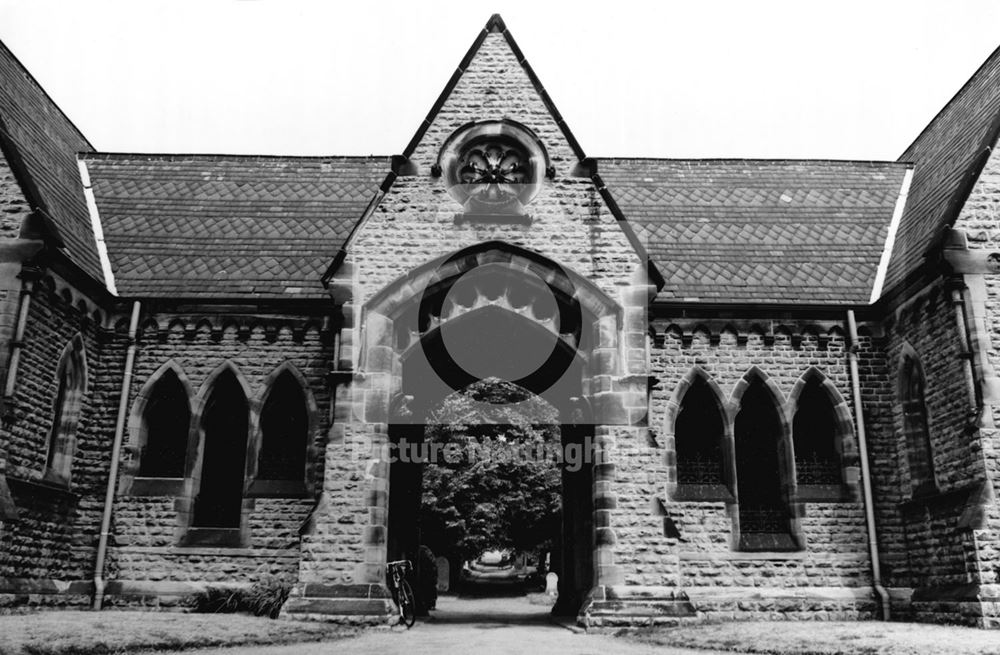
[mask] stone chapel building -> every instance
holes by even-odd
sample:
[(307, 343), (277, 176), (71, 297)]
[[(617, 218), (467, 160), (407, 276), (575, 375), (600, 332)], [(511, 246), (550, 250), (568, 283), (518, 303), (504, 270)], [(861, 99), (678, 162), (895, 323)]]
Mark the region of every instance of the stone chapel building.
[[(427, 411), (448, 392), (488, 375), (512, 380), (559, 408), (563, 441), (589, 447), (590, 464), (563, 474), (560, 607), (590, 627), (718, 618), (899, 618), (1000, 627), (1000, 436), (1000, 349), (1000, 159), (992, 153), (1000, 131), (1000, 50), (994, 53), (896, 161), (588, 158), (498, 15), (480, 33), (402, 154), (382, 157), (304, 157), (104, 153), (95, 149), (8, 50), (0, 45), (0, 605), (169, 606), (211, 583), (249, 584), (269, 574), (298, 580), (283, 613), (289, 617), (384, 623), (394, 610), (385, 585), (385, 562), (413, 553), (418, 537), (420, 465), (388, 460), (378, 446), (421, 437)], [(536, 345), (544, 363), (534, 371), (518, 368)], [(462, 367), (472, 354), (481, 368)]]

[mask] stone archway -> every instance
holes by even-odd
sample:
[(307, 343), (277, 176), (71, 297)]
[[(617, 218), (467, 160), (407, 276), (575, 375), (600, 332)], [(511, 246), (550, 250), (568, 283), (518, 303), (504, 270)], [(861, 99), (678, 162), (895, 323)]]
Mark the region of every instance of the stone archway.
[[(364, 417), (374, 443), (387, 446), (404, 434), (418, 440), (423, 430), (421, 418), (433, 400), (478, 378), (494, 376), (512, 380), (559, 408), (564, 436), (588, 450), (591, 463), (581, 474), (564, 475), (564, 599), (563, 611), (578, 612), (594, 587), (621, 582), (613, 554), (614, 530), (606, 514), (616, 505), (613, 488), (614, 467), (607, 452), (612, 425), (627, 424), (632, 415), (645, 415), (645, 379), (636, 381), (635, 408), (626, 409), (628, 395), (611, 389), (611, 379), (619, 380), (624, 372), (621, 334), (624, 320), (622, 308), (589, 280), (533, 252), (499, 241), (468, 248), (420, 267), (379, 292), (364, 306), (359, 335), (359, 367), (365, 375), (353, 388), (355, 412)], [(418, 500), (419, 475), (384, 460), (374, 465), (367, 498), (370, 522), (363, 535), (366, 583), (381, 584), (385, 562), (414, 545), (392, 534), (406, 528), (397, 522), (400, 515), (413, 515), (400, 506), (400, 497)]]
[[(615, 447), (634, 443), (648, 415), (646, 350), (647, 306), (651, 290), (641, 270), (633, 279), (612, 282), (616, 299), (584, 276), (539, 254), (499, 240), (472, 246), (423, 264), (371, 295), (359, 279), (330, 291), (345, 304), (338, 343), (339, 360), (352, 367), (338, 374), (334, 421), (326, 451), (323, 493), (303, 529), (299, 581), (282, 611), (290, 616), (369, 622), (391, 621), (394, 609), (384, 580), (393, 505), (406, 495), (406, 484), (393, 479), (391, 444), (400, 435), (422, 432), (421, 417), (432, 400), (456, 389), (469, 379), (501, 373), (561, 410), (564, 433), (590, 438), (591, 471), (575, 484), (563, 485), (576, 511), (570, 540), (583, 554), (570, 554), (579, 571), (570, 594), (581, 619), (620, 613), (624, 574), (616, 558), (629, 556), (628, 546), (620, 543), (616, 532), (622, 524), (615, 479), (645, 465), (635, 457), (621, 462), (627, 473), (616, 473)], [(517, 331), (521, 345), (537, 355), (536, 370), (516, 368), (528, 358), (510, 350), (510, 338), (498, 323)], [(488, 332), (502, 356), (463, 359), (477, 354), (476, 341), (469, 336)]]

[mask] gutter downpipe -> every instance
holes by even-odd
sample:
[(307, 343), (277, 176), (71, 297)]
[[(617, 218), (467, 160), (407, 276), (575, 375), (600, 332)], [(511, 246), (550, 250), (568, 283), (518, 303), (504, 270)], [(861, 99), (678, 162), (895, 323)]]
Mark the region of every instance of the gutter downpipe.
[(111, 460), (106, 492), (93, 581), (94, 585), (93, 610), (102, 609), (105, 589), (104, 573), (116, 485), (120, 460), (120, 454), (123, 438), (136, 349), (136, 337), (141, 305), (140, 301), (134, 301), (129, 327), (127, 350), (115, 431), (111, 454)]
[(890, 621), (891, 609), (889, 594), (882, 583), (873, 500), (872, 487), (860, 384), (857, 349), (858, 345), (858, 336), (856, 318), (853, 310), (847, 310), (847, 321), (849, 330), (850, 344), (848, 352), (854, 408), (855, 412), (862, 482), (872, 575), (872, 585), (881, 602), (883, 621)]
[(981, 421), (985, 406), (981, 382), (982, 376), (978, 369), (974, 342), (966, 305), (966, 296), (962, 287), (952, 289), (951, 296), (956, 315), (956, 319), (962, 358), (966, 361), (965, 371), (969, 389), (970, 399), (975, 407), (974, 428), (978, 428)]
[(35, 275), (28, 277), (23, 275), (24, 281), (21, 293), (19, 310), (13, 338), (11, 345), (11, 351), (3, 393), (4, 399), (10, 399), (14, 394), (19, 363), (30, 306), (35, 286)]

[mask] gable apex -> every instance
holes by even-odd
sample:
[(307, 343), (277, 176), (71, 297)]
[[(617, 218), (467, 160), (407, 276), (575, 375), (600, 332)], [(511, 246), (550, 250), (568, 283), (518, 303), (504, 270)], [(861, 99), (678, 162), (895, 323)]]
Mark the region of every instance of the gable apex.
[(504, 21), (499, 13), (495, 13), (489, 18), (484, 29), (488, 32), (503, 32), (507, 29)]
[(501, 35), (510, 53), (526, 76), (532, 90), (543, 105), (577, 160), (583, 160), (586, 155), (521, 50), (500, 14), (493, 14), (477, 36), (403, 152), (403, 157), (410, 158), (424, 139), (428, 130), (439, 116), (444, 106), (454, 94), (456, 88), (468, 72), (477, 56), (481, 54), (484, 44), (491, 35)]

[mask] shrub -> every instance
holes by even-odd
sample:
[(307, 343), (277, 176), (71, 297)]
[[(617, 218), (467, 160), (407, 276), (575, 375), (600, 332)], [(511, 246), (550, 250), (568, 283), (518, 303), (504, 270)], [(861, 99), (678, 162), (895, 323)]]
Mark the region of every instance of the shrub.
[(292, 586), (287, 580), (271, 577), (256, 583), (247, 590), (245, 590), (243, 599), (247, 610), (257, 616), (266, 616), (270, 618), (277, 618), (283, 605), (289, 596)]
[(198, 613), (231, 613), (240, 611), (240, 597), (243, 590), (230, 588), (216, 587), (208, 587), (205, 591), (195, 594), (192, 599), (192, 610)]
[(194, 595), (191, 602), (192, 611), (199, 613), (230, 613), (243, 612), (276, 619), (293, 586), (289, 581), (275, 577), (268, 577), (247, 588), (209, 587), (204, 591)]

